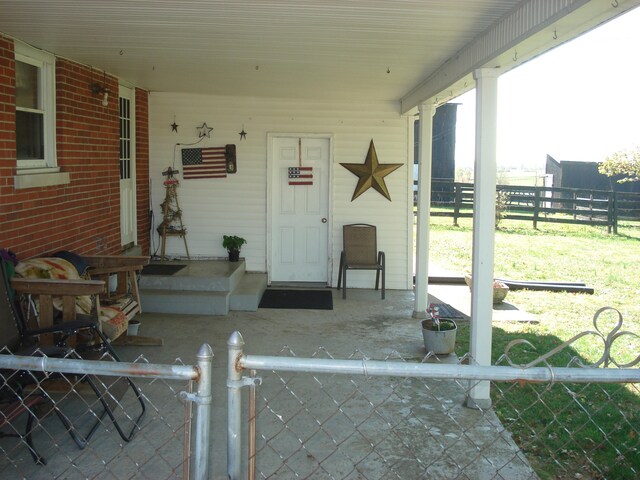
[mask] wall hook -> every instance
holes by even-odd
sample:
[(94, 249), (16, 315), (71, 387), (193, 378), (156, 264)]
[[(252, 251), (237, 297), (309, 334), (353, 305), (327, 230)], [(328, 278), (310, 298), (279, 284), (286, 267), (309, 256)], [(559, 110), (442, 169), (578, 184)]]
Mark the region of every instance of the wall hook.
[(615, 0), (611, 3), (612, 7), (616, 8), (620, 5), (619, 4), (618, 0)]
[(553, 34), (553, 38), (555, 41), (558, 37), (557, 34), (557, 30), (554, 30)]
[(517, 51), (514, 52), (513, 61), (516, 62), (518, 58), (518, 54)]

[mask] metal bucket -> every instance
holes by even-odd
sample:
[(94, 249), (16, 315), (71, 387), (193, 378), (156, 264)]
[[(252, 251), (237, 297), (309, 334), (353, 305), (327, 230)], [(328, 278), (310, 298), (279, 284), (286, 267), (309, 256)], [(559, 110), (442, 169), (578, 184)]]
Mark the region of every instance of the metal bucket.
[(453, 320), (441, 320), (441, 323), (450, 322), (454, 325), (454, 329), (444, 330), (435, 330), (435, 325), (432, 319), (422, 320), (422, 331), (425, 348), (427, 353), (431, 352), (437, 355), (447, 355), (454, 352), (457, 330), (457, 326)]
[(127, 335), (130, 336), (137, 336), (139, 327), (140, 327), (140, 321), (138, 320), (131, 320), (128, 324), (127, 331)]

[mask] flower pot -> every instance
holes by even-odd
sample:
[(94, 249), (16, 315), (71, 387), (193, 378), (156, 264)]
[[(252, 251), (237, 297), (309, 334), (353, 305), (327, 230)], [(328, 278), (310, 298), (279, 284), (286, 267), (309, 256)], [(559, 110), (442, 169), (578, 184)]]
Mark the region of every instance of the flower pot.
[[(506, 297), (509, 291), (509, 287), (504, 283), (498, 280), (494, 280), (493, 285), (493, 304), (498, 304), (502, 302)], [(472, 277), (468, 273), (465, 277), (465, 281), (471, 290)]]
[(130, 336), (135, 336), (138, 334), (138, 330), (140, 326), (140, 321), (138, 320), (132, 320), (128, 322), (127, 331), (127, 335)]
[(428, 354), (430, 352), (439, 355), (447, 355), (454, 352), (457, 330), (457, 326), (453, 320), (440, 320), (440, 330), (438, 330), (435, 323), (432, 319), (422, 320), (422, 331), (425, 348)]
[(230, 251), (232, 250), (228, 251), (228, 258), (230, 262), (238, 262), (239, 260), (240, 252), (241, 251), (237, 250)]

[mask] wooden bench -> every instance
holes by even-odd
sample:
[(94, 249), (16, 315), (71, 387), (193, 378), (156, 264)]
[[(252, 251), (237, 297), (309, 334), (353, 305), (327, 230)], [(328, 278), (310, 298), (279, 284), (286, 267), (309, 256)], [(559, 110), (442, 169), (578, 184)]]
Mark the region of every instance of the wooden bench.
[[(36, 296), (39, 304), (39, 322), (41, 329), (53, 325), (54, 309), (54, 298), (62, 298), (62, 321), (71, 321), (76, 319), (76, 304), (78, 296), (92, 296), (92, 308), (91, 315), (97, 315), (101, 306), (111, 306), (121, 311), (126, 318), (126, 324), (142, 311), (137, 279), (138, 274), (149, 262), (149, 256), (82, 256), (88, 267), (87, 272), (91, 279), (50, 279), (13, 277), (11, 284), (18, 294)], [(113, 343), (125, 345), (163, 345), (162, 339), (135, 336), (128, 337), (125, 330), (118, 333), (117, 338), (112, 335)], [(110, 287), (112, 275), (117, 278), (113, 292)]]

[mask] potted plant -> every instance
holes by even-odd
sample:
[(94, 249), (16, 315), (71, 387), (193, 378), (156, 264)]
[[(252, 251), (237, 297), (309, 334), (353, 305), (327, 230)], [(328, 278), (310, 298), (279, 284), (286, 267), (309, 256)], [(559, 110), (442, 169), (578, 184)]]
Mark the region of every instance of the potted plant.
[[(509, 289), (508, 285), (503, 282), (498, 280), (494, 280), (493, 285), (493, 304), (498, 304), (502, 302), (506, 297), (510, 289)], [(472, 280), (471, 274), (467, 273), (464, 278), (466, 283), (471, 290)]]
[(424, 343), (426, 351), (438, 355), (447, 355), (454, 352), (457, 329), (456, 323), (450, 319), (440, 319), (438, 307), (432, 303), (427, 310), (430, 317), (422, 321), (422, 330)]
[(223, 235), (223, 247), (227, 249), (229, 261), (234, 262), (240, 261), (239, 260), (240, 251), (242, 246), (247, 243), (245, 239), (241, 237), (233, 235), (234, 236)]

